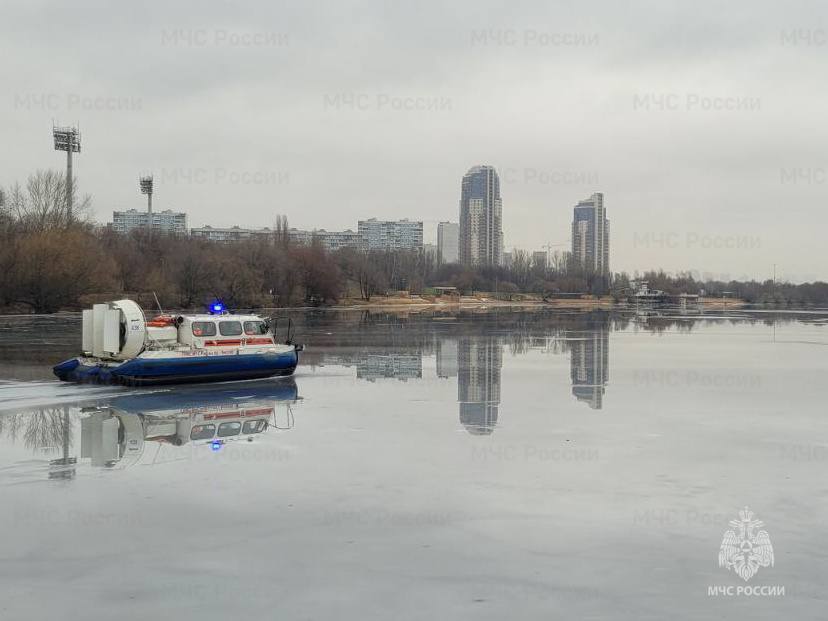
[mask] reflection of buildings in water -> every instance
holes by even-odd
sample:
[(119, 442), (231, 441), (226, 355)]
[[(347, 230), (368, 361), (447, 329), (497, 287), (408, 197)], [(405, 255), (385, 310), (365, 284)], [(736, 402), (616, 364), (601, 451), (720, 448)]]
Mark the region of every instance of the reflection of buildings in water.
[(460, 339), (458, 346), (458, 396), (460, 421), (470, 433), (478, 435), (491, 434), (497, 422), (499, 409), (502, 360), (502, 343), (493, 337), (467, 337)]
[(458, 340), (445, 338), (437, 340), (436, 345), (436, 373), (438, 377), (443, 378), (458, 377)]
[(356, 378), (373, 382), (382, 378), (393, 378), (403, 381), (422, 378), (422, 352), (410, 353), (372, 353), (361, 352), (352, 354), (334, 354), (326, 353), (322, 359), (323, 364), (337, 365), (347, 367), (356, 366)]
[[(491, 434), (497, 422), (500, 399), (500, 390), (503, 346), (501, 339), (488, 336), (462, 336), (453, 338), (438, 338), (433, 342), (436, 362), (436, 375), (441, 378), (458, 377), (459, 420), (469, 432), (475, 434)], [(422, 378), (423, 352), (414, 353), (404, 352), (380, 353), (358, 352), (350, 354), (324, 354), (323, 363), (345, 366), (356, 366), (356, 378), (371, 381), (381, 378), (395, 378), (403, 381)]]
[(593, 409), (601, 409), (603, 404), (603, 397), (608, 379), (609, 366), (608, 361), (609, 325), (604, 324), (584, 332), (583, 337), (570, 342), (571, 368), (572, 394), (580, 401), (586, 402)]
[(394, 378), (405, 381), (422, 377), (422, 354), (369, 354), (360, 356), (357, 362), (357, 378), (373, 381), (379, 378)]

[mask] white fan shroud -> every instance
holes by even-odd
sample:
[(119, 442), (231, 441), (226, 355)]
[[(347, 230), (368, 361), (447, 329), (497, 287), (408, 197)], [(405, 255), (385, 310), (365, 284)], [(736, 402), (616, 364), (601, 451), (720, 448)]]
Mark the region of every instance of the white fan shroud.
[(112, 358), (119, 360), (128, 360), (136, 357), (144, 350), (147, 330), (145, 316), (140, 306), (134, 301), (127, 299), (110, 302), (112, 307), (117, 308), (121, 313), (121, 325), (123, 332), (122, 343), (119, 353)]

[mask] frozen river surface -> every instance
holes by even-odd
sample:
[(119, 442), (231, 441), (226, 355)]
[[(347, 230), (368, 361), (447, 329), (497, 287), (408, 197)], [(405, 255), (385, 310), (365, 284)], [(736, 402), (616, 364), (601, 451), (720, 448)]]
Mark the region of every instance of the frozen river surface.
[[(4, 621), (51, 619), (476, 619), (821, 619), (828, 609), (828, 472), (828, 326), (823, 315), (734, 314), (688, 317), (501, 311), (451, 314), (318, 313), (297, 317), (298, 337), (309, 346), (293, 379), (149, 390), (61, 385), (50, 378), (50, 364), (74, 354), (78, 317), (0, 318), (0, 618)], [(739, 520), (746, 506), (763, 525)], [(720, 567), (720, 551), (734, 566)]]

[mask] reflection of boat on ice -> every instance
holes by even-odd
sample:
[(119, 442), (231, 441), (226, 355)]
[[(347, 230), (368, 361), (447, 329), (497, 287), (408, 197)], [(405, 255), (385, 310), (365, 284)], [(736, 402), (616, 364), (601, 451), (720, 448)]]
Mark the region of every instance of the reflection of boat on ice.
[(97, 304), (90, 310), (83, 311), (82, 338), (82, 355), (56, 365), (53, 370), (56, 376), (63, 381), (147, 385), (251, 379), (292, 374), (298, 363), (298, 353), (303, 347), (292, 343), (289, 336), (285, 344), (276, 342), (269, 321), (256, 315), (230, 315), (221, 304), (212, 305), (212, 314), (171, 316), (163, 314), (147, 322), (140, 305), (130, 300), (120, 300), (106, 304)]
[[(84, 408), (81, 423), (81, 457), (91, 459), (92, 466), (123, 467), (142, 462), (148, 441), (154, 443), (157, 450), (152, 462), (157, 461), (158, 453), (164, 445), (179, 447), (186, 445), (210, 445), (214, 451), (231, 442), (250, 441), (271, 427), (282, 429), (291, 428), (293, 423), (290, 404), (298, 400), (297, 387), (292, 377), (279, 380), (238, 385), (216, 385), (208, 388), (186, 389), (132, 395), (116, 398), (100, 407)], [(278, 403), (285, 403), (285, 425), (279, 425), (277, 410)]]

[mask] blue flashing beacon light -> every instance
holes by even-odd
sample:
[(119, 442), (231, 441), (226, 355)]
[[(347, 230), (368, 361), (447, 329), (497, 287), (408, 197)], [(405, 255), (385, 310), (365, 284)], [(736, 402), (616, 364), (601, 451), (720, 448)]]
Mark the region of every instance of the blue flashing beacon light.
[(222, 447), (222, 442), (218, 440), (214, 440), (211, 444), (211, 448), (213, 452), (215, 452), (219, 451)]
[(210, 308), (211, 310), (211, 314), (221, 314), (225, 311), (225, 307), (223, 303), (217, 301), (211, 304)]

